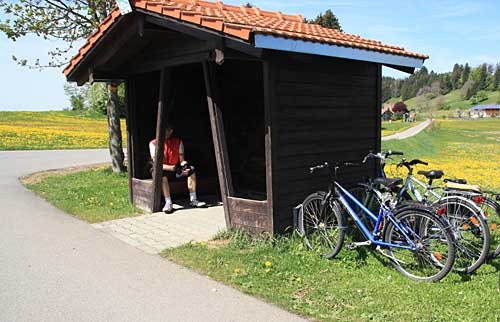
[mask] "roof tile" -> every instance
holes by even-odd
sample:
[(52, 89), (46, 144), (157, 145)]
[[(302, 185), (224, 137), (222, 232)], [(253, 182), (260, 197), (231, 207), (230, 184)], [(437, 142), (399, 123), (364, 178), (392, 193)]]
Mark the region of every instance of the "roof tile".
[[(242, 40), (249, 41), (252, 33), (272, 35), (289, 38), (363, 49), (422, 59), (427, 59), (429, 56), (408, 51), (401, 47), (383, 44), (379, 41), (364, 39), (359, 36), (345, 33), (313, 24), (306, 23), (300, 14), (289, 15), (278, 12), (265, 11), (256, 7), (250, 8), (243, 6), (234, 6), (225, 4), (220, 1), (213, 2), (196, 0), (131, 0), (134, 7), (146, 10), (219, 31)], [(64, 70), (64, 74), (68, 75), (71, 71), (83, 58), (97, 40), (104, 34), (120, 15), (119, 9), (115, 9), (101, 24), (98, 30), (90, 36), (87, 42)]]

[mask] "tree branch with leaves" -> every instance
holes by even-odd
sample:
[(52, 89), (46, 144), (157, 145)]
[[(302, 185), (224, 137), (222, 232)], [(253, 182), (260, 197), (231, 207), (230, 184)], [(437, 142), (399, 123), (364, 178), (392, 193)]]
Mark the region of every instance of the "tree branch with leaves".
[[(62, 41), (66, 46), (53, 48), (47, 53), (50, 59), (46, 62), (42, 62), (38, 59), (32, 62), (22, 57), (12, 56), (18, 64), (32, 68), (41, 69), (49, 67), (55, 68), (67, 65), (70, 59), (69, 55), (75, 43), (85, 39), (98, 28), (99, 24), (104, 20), (115, 6), (115, 0), (24, 0), (10, 1), (0, 0), (0, 9), (5, 13), (6, 19), (0, 22), (0, 31), (13, 41), (31, 35), (46, 40), (55, 40)], [(118, 172), (124, 171), (124, 161), (118, 106), (118, 96), (116, 92), (117, 84), (109, 83), (106, 87), (108, 100), (106, 104), (110, 134), (110, 149), (113, 171)]]

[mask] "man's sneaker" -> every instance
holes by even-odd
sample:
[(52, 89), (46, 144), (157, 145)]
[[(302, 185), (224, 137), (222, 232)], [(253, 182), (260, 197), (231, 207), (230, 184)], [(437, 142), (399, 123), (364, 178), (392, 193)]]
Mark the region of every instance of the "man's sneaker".
[(198, 200), (194, 200), (190, 202), (190, 207), (195, 208), (204, 208), (206, 207), (206, 203)]
[(164, 209), (162, 209), (164, 213), (169, 214), (173, 213), (174, 209), (173, 210), (173, 205), (171, 204), (167, 204), (162, 208)]

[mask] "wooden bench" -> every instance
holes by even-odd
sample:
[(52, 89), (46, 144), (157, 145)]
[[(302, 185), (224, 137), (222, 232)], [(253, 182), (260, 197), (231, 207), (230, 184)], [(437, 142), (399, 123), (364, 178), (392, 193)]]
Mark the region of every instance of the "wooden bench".
[[(135, 206), (148, 212), (152, 211), (151, 207), (153, 195), (153, 186), (152, 179), (144, 179), (132, 178), (132, 188), (134, 192), (133, 203)], [(209, 195), (220, 195), (220, 190), (218, 184), (217, 179), (213, 177), (197, 177), (197, 193), (200, 195), (208, 194)], [(169, 185), (172, 198), (173, 197), (188, 197), (188, 192), (186, 180), (180, 180), (178, 181), (170, 182)]]

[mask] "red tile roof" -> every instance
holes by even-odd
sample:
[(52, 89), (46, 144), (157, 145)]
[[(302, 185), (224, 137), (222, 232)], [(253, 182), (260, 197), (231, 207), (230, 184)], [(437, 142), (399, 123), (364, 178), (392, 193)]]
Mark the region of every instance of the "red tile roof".
[[(244, 6), (234, 6), (225, 4), (219, 1), (213, 2), (193, 0), (131, 0), (134, 7), (191, 23), (247, 41), (251, 39), (251, 34), (266, 34), (275, 36), (336, 45), (422, 59), (428, 59), (427, 55), (411, 52), (399, 47), (384, 44), (378, 41), (365, 39), (359, 36), (349, 34), (317, 25), (306, 23), (301, 15), (289, 15), (278, 12), (265, 11), (258, 8), (248, 8)], [(92, 46), (109, 28), (120, 16), (119, 10), (115, 9), (101, 24), (98, 30), (89, 37), (87, 42), (64, 70), (64, 74), (68, 75), (81, 60)]]

